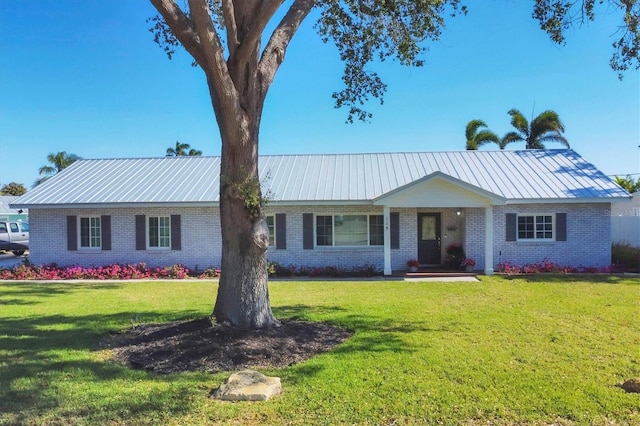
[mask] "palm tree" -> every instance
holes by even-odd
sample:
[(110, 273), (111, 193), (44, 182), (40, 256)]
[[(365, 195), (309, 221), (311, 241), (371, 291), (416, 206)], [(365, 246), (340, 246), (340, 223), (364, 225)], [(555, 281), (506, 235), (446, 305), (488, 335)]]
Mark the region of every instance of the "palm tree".
[(0, 195), (17, 196), (23, 195), (27, 192), (27, 188), (23, 184), (14, 182), (9, 183), (4, 185), (0, 188)]
[(69, 166), (73, 163), (82, 158), (74, 154), (67, 154), (64, 150), (56, 153), (51, 153), (47, 155), (47, 160), (51, 165), (45, 165), (39, 168), (39, 175), (42, 176), (35, 181), (34, 187), (42, 183), (57, 173)]
[(480, 146), (490, 142), (493, 142), (500, 145), (500, 138), (493, 132), (487, 129), (478, 131), (479, 128), (486, 128), (487, 126), (485, 122), (478, 119), (474, 119), (467, 124), (465, 133), (466, 137), (466, 150), (478, 150)]
[(181, 143), (177, 140), (176, 143), (175, 148), (169, 147), (166, 151), (166, 156), (202, 156), (202, 151), (194, 149), (190, 149), (190, 145), (186, 143)]
[(511, 117), (511, 124), (516, 130), (507, 133), (502, 139), (500, 146), (502, 150), (508, 143), (523, 141), (526, 143), (526, 149), (545, 149), (545, 142), (557, 142), (569, 148), (569, 143), (566, 138), (562, 135), (565, 129), (556, 112), (549, 110), (543, 112), (532, 120), (530, 124), (521, 112), (516, 109), (511, 109), (508, 113)]

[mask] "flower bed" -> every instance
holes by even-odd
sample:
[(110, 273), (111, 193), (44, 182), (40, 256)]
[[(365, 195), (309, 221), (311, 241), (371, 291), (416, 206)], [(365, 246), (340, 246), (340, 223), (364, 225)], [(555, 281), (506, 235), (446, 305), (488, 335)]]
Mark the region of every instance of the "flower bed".
[(307, 266), (300, 266), (292, 264), (287, 265), (283, 265), (277, 262), (270, 262), (268, 268), (269, 276), (276, 277), (299, 277), (303, 276), (314, 277), (332, 277), (336, 278), (357, 277), (370, 277), (383, 275), (383, 271), (374, 265), (370, 264), (365, 264), (348, 268), (346, 267), (333, 265), (309, 267)]
[(603, 267), (586, 267), (581, 265), (577, 266), (572, 266), (560, 265), (546, 258), (541, 262), (522, 265), (516, 265), (510, 262), (498, 263), (496, 272), (509, 275), (518, 274), (554, 273), (562, 274), (575, 273), (619, 273), (624, 271), (614, 265)]
[[(118, 264), (96, 267), (83, 267), (79, 266), (61, 267), (55, 264), (40, 266), (31, 265), (27, 263), (15, 267), (4, 269), (0, 268), (0, 280), (68, 280), (72, 279), (85, 280), (120, 280), (143, 279), (183, 279), (191, 277), (202, 279), (218, 278), (221, 272), (219, 268), (209, 267), (203, 271), (193, 271), (180, 264), (166, 267), (148, 267), (143, 263), (122, 265)], [(272, 261), (268, 266), (268, 272), (270, 277), (290, 277), (297, 276), (320, 277), (369, 277), (382, 275), (382, 271), (373, 265), (369, 264), (348, 268), (337, 266), (309, 267), (292, 265), (284, 266)]]
[[(189, 269), (180, 264), (164, 267), (148, 268), (145, 263), (124, 265), (116, 264), (106, 266), (85, 268), (80, 266), (60, 267), (55, 264), (39, 266), (24, 264), (8, 269), (0, 269), (0, 279), (9, 280), (65, 280), (74, 279), (107, 280), (156, 279), (183, 279), (191, 276)], [(208, 269), (198, 277), (209, 278), (219, 275), (219, 270), (213, 270)]]

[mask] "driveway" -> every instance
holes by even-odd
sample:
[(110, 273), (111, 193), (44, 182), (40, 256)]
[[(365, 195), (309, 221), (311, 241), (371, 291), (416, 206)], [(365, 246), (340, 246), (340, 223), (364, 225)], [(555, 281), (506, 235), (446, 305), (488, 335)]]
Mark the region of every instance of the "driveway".
[(12, 268), (15, 266), (19, 265), (28, 257), (28, 253), (21, 256), (15, 256), (15, 254), (2, 252), (0, 255), (0, 268)]

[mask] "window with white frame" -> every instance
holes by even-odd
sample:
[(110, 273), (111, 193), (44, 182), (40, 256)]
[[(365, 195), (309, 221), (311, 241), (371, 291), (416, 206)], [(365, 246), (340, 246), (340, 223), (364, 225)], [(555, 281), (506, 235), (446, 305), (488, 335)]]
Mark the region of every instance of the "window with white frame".
[(171, 246), (170, 238), (171, 234), (170, 220), (170, 216), (148, 216), (148, 248), (169, 249)]
[(316, 246), (357, 246), (380, 245), (384, 245), (384, 238), (383, 215), (318, 215), (316, 218)]
[(518, 240), (554, 240), (554, 215), (550, 214), (544, 215), (518, 215), (517, 222)]
[(275, 247), (275, 216), (273, 215), (267, 215), (266, 218), (269, 234), (269, 246)]
[(79, 240), (79, 248), (88, 250), (93, 249), (100, 249), (102, 245), (102, 228), (101, 217), (97, 216), (98, 217), (80, 217), (78, 222), (79, 230), (78, 234)]

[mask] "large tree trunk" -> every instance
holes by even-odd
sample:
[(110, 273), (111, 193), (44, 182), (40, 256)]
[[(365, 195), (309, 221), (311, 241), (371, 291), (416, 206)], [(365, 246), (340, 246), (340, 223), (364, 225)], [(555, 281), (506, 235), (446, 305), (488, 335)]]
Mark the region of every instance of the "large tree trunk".
[[(224, 0), (212, 3), (224, 17), (227, 38), (228, 60), (212, 21), (209, 2), (205, 0), (188, 0), (190, 15), (185, 14), (173, 0), (150, 0), (162, 16), (171, 33), (193, 57), (205, 73), (213, 108), (220, 131), (222, 142), (220, 188), (220, 210), (222, 237), (222, 271), (213, 315), (218, 322), (241, 328), (257, 329), (270, 327), (279, 324), (271, 312), (268, 290), (268, 277), (266, 253), (269, 242), (268, 228), (262, 210), (262, 197), (258, 173), (258, 135), (265, 97), (292, 37), (314, 5), (315, 0), (295, 0), (272, 34), (266, 47), (260, 56), (260, 44), (265, 28), (283, 1), (243, 0)], [(166, 29), (159, 27), (160, 38), (167, 36)]]
[(221, 125), (221, 132), (224, 138), (236, 138), (232, 141), (223, 139), (223, 150), (221, 166), (220, 213), (222, 236), (222, 263), (218, 294), (213, 312), (215, 319), (220, 323), (226, 323), (236, 327), (253, 329), (268, 328), (278, 323), (271, 311), (268, 289), (268, 277), (266, 253), (269, 243), (269, 232), (262, 209), (262, 197), (258, 175), (258, 137), (259, 115), (251, 117), (245, 115), (246, 120)]

